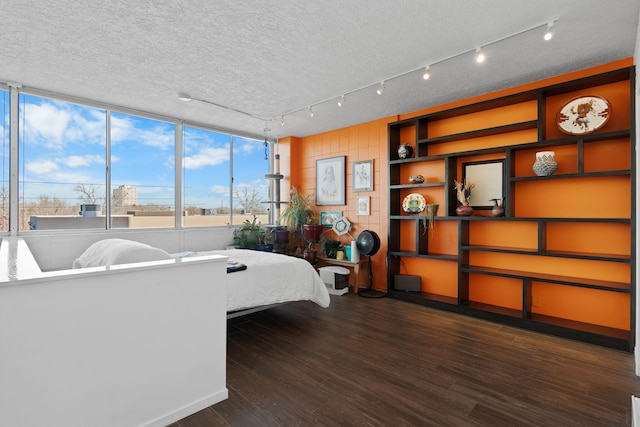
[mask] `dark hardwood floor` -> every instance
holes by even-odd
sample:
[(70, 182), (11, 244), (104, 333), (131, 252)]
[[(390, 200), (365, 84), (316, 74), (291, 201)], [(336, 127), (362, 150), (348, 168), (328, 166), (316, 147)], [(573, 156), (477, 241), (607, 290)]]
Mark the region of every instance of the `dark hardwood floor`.
[(518, 329), (386, 298), (370, 299), (349, 295), (332, 297), (331, 308), (323, 309), (307, 302), (292, 304), (230, 320), (228, 326), (227, 382), (230, 398), (171, 425), (175, 427), (210, 426), (597, 426), (631, 426), (631, 394), (640, 395), (640, 378), (635, 376), (632, 354)]

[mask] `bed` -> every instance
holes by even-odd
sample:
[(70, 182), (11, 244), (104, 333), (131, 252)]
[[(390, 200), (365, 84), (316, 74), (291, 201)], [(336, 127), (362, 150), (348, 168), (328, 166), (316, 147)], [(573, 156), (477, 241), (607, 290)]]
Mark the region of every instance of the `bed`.
[(214, 255), (228, 256), (228, 265), (245, 265), (247, 269), (226, 273), (227, 305), (228, 319), (288, 302), (306, 300), (325, 308), (330, 305), (330, 297), (326, 286), (320, 278), (314, 267), (304, 259), (275, 253), (242, 249), (217, 250), (198, 252), (184, 252), (176, 254), (169, 254), (161, 249), (138, 242), (122, 239), (106, 239), (95, 243), (73, 262), (73, 268), (80, 268), (188, 257)]
[(321, 279), (313, 266), (303, 259), (276, 253), (242, 249), (230, 249), (200, 252), (196, 255), (223, 255), (228, 256), (231, 263), (239, 263), (247, 266), (248, 269), (227, 274), (227, 311), (231, 314), (227, 317), (234, 317), (239, 314), (246, 314), (259, 308), (266, 308), (278, 304), (294, 301), (307, 300), (325, 308), (330, 305), (330, 297), (326, 286)]

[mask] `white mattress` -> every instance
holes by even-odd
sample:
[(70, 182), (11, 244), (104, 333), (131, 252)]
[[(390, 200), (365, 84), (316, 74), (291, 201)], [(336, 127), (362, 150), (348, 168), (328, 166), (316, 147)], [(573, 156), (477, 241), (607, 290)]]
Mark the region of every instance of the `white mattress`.
[(209, 255), (216, 254), (228, 256), (230, 261), (238, 262), (247, 265), (247, 269), (227, 274), (227, 311), (239, 310), (272, 304), (303, 300), (311, 301), (323, 307), (328, 307), (330, 303), (330, 297), (326, 286), (322, 281), (313, 266), (303, 259), (276, 253), (241, 249), (230, 249), (198, 252), (198, 255)]

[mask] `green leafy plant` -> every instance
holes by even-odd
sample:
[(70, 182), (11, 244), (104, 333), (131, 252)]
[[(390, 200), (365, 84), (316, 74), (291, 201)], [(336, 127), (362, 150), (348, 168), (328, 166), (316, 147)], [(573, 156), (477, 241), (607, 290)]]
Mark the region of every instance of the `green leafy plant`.
[(246, 219), (241, 225), (241, 226), (234, 231), (234, 246), (243, 249), (255, 249), (257, 243), (264, 239), (265, 231), (255, 215), (254, 214), (253, 220)]

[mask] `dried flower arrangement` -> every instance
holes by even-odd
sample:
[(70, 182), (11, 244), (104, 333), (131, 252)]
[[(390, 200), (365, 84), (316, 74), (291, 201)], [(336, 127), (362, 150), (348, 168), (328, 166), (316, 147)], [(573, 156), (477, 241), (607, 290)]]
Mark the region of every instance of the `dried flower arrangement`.
[(456, 180), (454, 180), (454, 183), (457, 194), (457, 200), (460, 202), (461, 206), (469, 206), (470, 203), (471, 191), (476, 185), (467, 181), (463, 183)]

